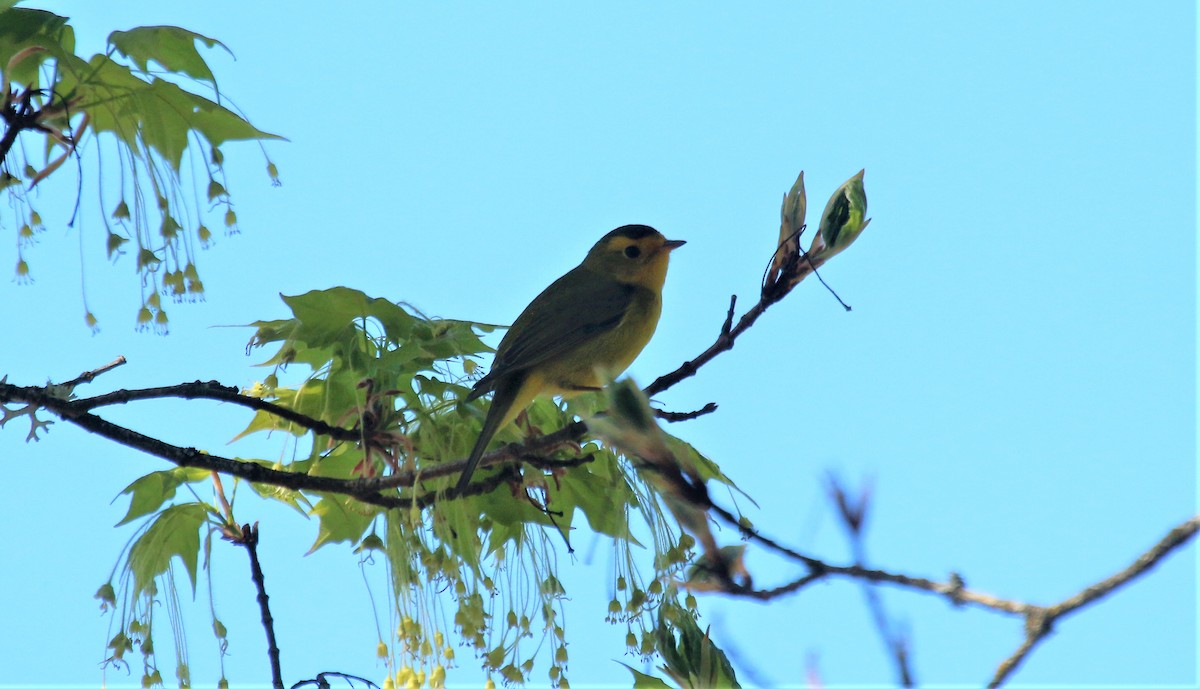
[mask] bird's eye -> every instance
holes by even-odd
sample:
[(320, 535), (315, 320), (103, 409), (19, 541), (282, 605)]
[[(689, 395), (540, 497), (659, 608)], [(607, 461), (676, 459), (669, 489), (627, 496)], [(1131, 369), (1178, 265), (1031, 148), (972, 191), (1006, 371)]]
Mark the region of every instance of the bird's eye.
[(635, 245), (630, 245), (624, 249), (624, 255), (629, 258), (633, 259), (638, 257), (640, 255), (641, 251), (639, 247)]

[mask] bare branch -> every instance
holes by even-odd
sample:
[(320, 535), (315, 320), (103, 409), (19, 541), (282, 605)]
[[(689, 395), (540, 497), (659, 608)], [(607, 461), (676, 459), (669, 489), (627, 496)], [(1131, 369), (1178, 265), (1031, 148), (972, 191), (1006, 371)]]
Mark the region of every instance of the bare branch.
[(329, 678), (338, 678), (344, 680), (349, 687), (354, 687), (355, 682), (361, 683), (373, 689), (379, 689), (378, 685), (364, 678), (339, 672), (323, 672), (317, 674), (316, 678), (301, 681), (292, 685), (291, 689), (299, 689), (311, 685), (318, 687), (320, 689), (329, 689), (331, 685)]
[[(1057, 620), (1109, 595), (1152, 568), (1168, 555), (1191, 540), (1200, 528), (1200, 516), (1194, 516), (1174, 528), (1152, 547), (1137, 557), (1131, 565), (1107, 578), (1054, 605), (1044, 606), (1001, 598), (966, 588), (962, 578), (955, 573), (945, 582), (869, 568), (858, 565), (845, 566), (833, 565), (797, 552), (755, 531), (742, 528), (743, 536), (809, 567), (809, 573), (784, 586), (767, 590), (748, 589), (730, 581), (725, 581), (721, 593), (766, 601), (795, 592), (816, 581), (835, 576), (887, 584), (944, 596), (954, 605), (966, 604), (1024, 618), (1026, 637), (1020, 647), (1000, 664), (988, 686), (995, 689), (1005, 682), (1040, 641), (1047, 637)], [(714, 504), (710, 510), (732, 525), (742, 527), (736, 517)]]
[(795, 285), (824, 264), (825, 260), (820, 258), (813, 259), (804, 254), (808, 261), (790, 263), (786, 278), (763, 289), (760, 300), (739, 318), (736, 326), (732, 327), (736, 298), (735, 294), (731, 299), (730, 306), (720, 333), (714, 343), (692, 360), (686, 361), (675, 370), (658, 378), (642, 391), (649, 397), (668, 389), (683, 380), (694, 375), (704, 365), (723, 352), (732, 349), (737, 338), (749, 329), (768, 308), (785, 297)]
[(257, 547), (259, 536), (257, 523), (242, 525), (238, 536), (230, 539), (234, 544), (247, 548), (251, 568), (251, 575), (257, 591), (257, 600), (260, 608), (262, 623), (265, 629), (268, 645), (268, 655), (271, 668), (273, 689), (284, 689), (281, 670), (280, 653), (274, 630), (274, 621), (269, 608), (269, 600), (265, 587), (264, 575), (257, 554)]
[[(866, 555), (865, 532), (870, 503), (871, 487), (869, 483), (853, 498), (837, 476), (831, 472), (827, 477), (828, 496), (833, 503), (849, 538), (855, 565), (866, 566), (867, 560)], [(877, 632), (896, 668), (899, 684), (904, 687), (913, 687), (915, 683), (909, 661), (909, 643), (907, 635), (897, 630), (897, 626), (887, 613), (883, 600), (874, 584), (864, 581), (860, 586)]]
[[(413, 496), (384, 495), (379, 492), (390, 488), (414, 486), (417, 481), (460, 473), (466, 461), (447, 462), (423, 471), (407, 472), (369, 479), (341, 479), (273, 469), (257, 463), (237, 460), (170, 444), (111, 422), (79, 408), (90, 400), (67, 400), (50, 393), (46, 388), (17, 386), (0, 382), (0, 403), (14, 401), (36, 405), (83, 429), (122, 444), (165, 459), (179, 466), (198, 467), (260, 483), (289, 489), (342, 494), (382, 508), (409, 507), (413, 505)], [(522, 445), (510, 445), (486, 455), (480, 465), (492, 466), (508, 462), (518, 462), (546, 469), (575, 466), (592, 460), (591, 456), (562, 460), (543, 456), (549, 450), (581, 438), (587, 429), (583, 423), (576, 422), (559, 431), (533, 439)], [(425, 506), (438, 499), (430, 494), (417, 498), (419, 506)]]
[(115, 360), (93, 370), (82, 373), (74, 379), (65, 383), (61, 384), (61, 387), (71, 389), (81, 384), (89, 383), (98, 376), (111, 370), (127, 363), (127, 361), (124, 356), (118, 356)]
[(141, 400), (169, 398), (192, 399), (208, 399), (232, 403), (255, 410), (261, 410), (319, 434), (343, 441), (361, 441), (361, 433), (357, 430), (337, 427), (269, 401), (243, 394), (235, 386), (227, 386), (215, 381), (195, 382), (160, 387), (118, 391), (77, 400), (72, 403), (77, 411), (88, 411), (97, 407), (126, 403)]
[(1109, 577), (1052, 606), (1031, 608), (1026, 614), (1026, 636), (1020, 647), (1000, 664), (988, 685), (992, 688), (998, 687), (1005, 682), (1034, 648), (1049, 635), (1058, 619), (1068, 615), (1109, 595), (1151, 569), (1172, 552), (1192, 539), (1200, 527), (1200, 516), (1194, 516), (1172, 529), (1159, 542), (1143, 553), (1130, 565)]

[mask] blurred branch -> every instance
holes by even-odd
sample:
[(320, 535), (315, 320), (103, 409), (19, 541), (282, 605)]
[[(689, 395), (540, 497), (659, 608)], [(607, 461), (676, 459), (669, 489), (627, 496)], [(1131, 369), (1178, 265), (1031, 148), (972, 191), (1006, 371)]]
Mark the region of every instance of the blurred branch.
[[(870, 506), (871, 488), (870, 483), (860, 491), (856, 498), (852, 497), (839, 478), (831, 472), (827, 477), (828, 494), (847, 533), (856, 566), (866, 566), (865, 529)], [(895, 666), (900, 686), (913, 687), (915, 683), (909, 661), (909, 641), (903, 633), (897, 631), (896, 626), (887, 613), (878, 590), (872, 582), (862, 581), (861, 588), (877, 632)]]
[(1200, 527), (1200, 516), (1195, 516), (1175, 527), (1158, 542), (1127, 567), (1107, 578), (1052, 606), (1030, 606), (1025, 615), (1025, 639), (1019, 648), (999, 665), (987, 687), (992, 688), (998, 687), (1005, 682), (1034, 648), (1049, 635), (1058, 619), (1089, 605), (1109, 595), (1151, 569), (1169, 554), (1192, 539)]
[(668, 422), (676, 422), (690, 420), (716, 411), (718, 405), (710, 402), (700, 409), (690, 412), (673, 412), (657, 409), (652, 409), (654, 416)]
[[(861, 565), (838, 566), (802, 554), (752, 530), (741, 529), (745, 537), (808, 567), (809, 573), (778, 588), (761, 590), (747, 588), (727, 580), (719, 591), (732, 595), (766, 601), (795, 592), (814, 582), (831, 577), (842, 577), (876, 583), (884, 583), (943, 596), (955, 606), (969, 605), (1024, 618), (1026, 638), (1018, 649), (1001, 663), (987, 686), (993, 689), (1002, 685), (1036, 646), (1049, 635), (1058, 619), (1096, 602), (1111, 594), (1152, 568), (1172, 552), (1190, 541), (1200, 529), (1200, 514), (1187, 520), (1174, 528), (1157, 543), (1139, 556), (1127, 567), (1107, 578), (1054, 605), (1045, 606), (1002, 598), (966, 588), (963, 577), (953, 572), (945, 582), (865, 567)], [(724, 520), (740, 528), (739, 519), (715, 504), (709, 509)]]

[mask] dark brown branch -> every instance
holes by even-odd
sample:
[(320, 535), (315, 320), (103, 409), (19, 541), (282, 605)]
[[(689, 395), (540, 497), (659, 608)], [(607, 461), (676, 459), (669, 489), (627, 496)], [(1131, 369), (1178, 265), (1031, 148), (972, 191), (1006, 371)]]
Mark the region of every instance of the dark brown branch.
[(332, 677), (345, 680), (348, 686), (353, 687), (355, 682), (360, 682), (373, 689), (379, 689), (378, 685), (364, 678), (339, 672), (321, 672), (313, 679), (304, 680), (293, 685), (290, 689), (299, 689), (311, 685), (318, 687), (320, 689), (328, 689), (332, 686), (328, 678)]
[(1045, 607), (1031, 606), (1026, 613), (1026, 636), (1020, 647), (999, 665), (988, 686), (999, 687), (1019, 666), (1028, 655), (1052, 630), (1058, 619), (1066, 616), (1111, 594), (1134, 579), (1146, 573), (1172, 552), (1192, 539), (1200, 528), (1200, 516), (1195, 516), (1172, 529), (1157, 543), (1138, 557), (1132, 564), (1109, 577), (1052, 606)]
[(813, 582), (829, 576), (839, 576), (895, 585), (901, 587), (915, 589), (944, 596), (954, 605), (968, 604), (1014, 615), (1024, 615), (1034, 606), (1024, 603), (1002, 599), (991, 595), (966, 589), (960, 576), (952, 574), (947, 582), (940, 582), (925, 578), (867, 568), (859, 565), (842, 566), (830, 564), (824, 561), (798, 552), (781, 544), (757, 531), (742, 528), (736, 517), (719, 506), (715, 505), (710, 509), (728, 523), (741, 529), (744, 537), (807, 566), (810, 570), (808, 574), (789, 584), (770, 591), (729, 590), (728, 593), (765, 600), (796, 591)]
[[(36, 405), (83, 429), (119, 443), (165, 459), (179, 466), (198, 467), (251, 481), (289, 489), (341, 494), (384, 508), (412, 507), (413, 496), (382, 495), (379, 491), (402, 486), (411, 488), (417, 481), (460, 473), (466, 461), (448, 462), (423, 471), (402, 473), (374, 479), (341, 479), (273, 469), (260, 464), (232, 459), (170, 444), (111, 422), (75, 407), (86, 400), (69, 401), (56, 396), (41, 387), (22, 387), (0, 382), (0, 402), (17, 401)], [(509, 445), (485, 456), (480, 466), (492, 466), (507, 462), (518, 462), (544, 469), (575, 466), (592, 460), (591, 456), (562, 460), (545, 457), (541, 453), (584, 436), (587, 427), (579, 421), (559, 431), (532, 440), (522, 445)], [(433, 494), (418, 496), (418, 504), (425, 507), (435, 500)]]
[[(785, 263), (782, 272), (772, 280), (764, 283), (759, 301), (741, 316), (735, 327), (733, 323), (737, 296), (732, 296), (725, 320), (716, 341), (696, 357), (682, 364), (674, 371), (659, 377), (642, 391), (649, 397), (666, 390), (683, 380), (696, 374), (697, 370), (723, 352), (732, 349), (736, 339), (753, 325), (758, 318), (772, 305), (781, 300), (801, 281), (814, 272), (826, 262), (826, 258), (814, 257), (800, 250), (797, 242), (793, 248), (795, 252)], [(776, 259), (773, 253), (772, 262)]]
[(657, 409), (651, 410), (655, 417), (668, 422), (679, 422), (693, 419), (716, 411), (718, 407), (717, 404), (710, 402), (700, 409), (689, 412), (673, 412)]
[(280, 651), (277, 643), (273, 625), (274, 621), (269, 608), (269, 599), (266, 592), (263, 572), (257, 554), (257, 547), (259, 536), (257, 524), (246, 524), (240, 528), (240, 537), (232, 539), (235, 544), (245, 547), (248, 552), (251, 570), (251, 575), (257, 591), (257, 601), (260, 608), (262, 623), (265, 629), (268, 645), (268, 655), (271, 667), (273, 689), (284, 689), (280, 660)]
[[(1192, 537), (1200, 526), (1200, 516), (1181, 525), (1127, 569), (1050, 608), (1000, 598), (965, 588), (957, 574), (943, 582), (863, 567), (832, 565), (789, 548), (755, 531), (742, 530), (747, 537), (809, 567), (809, 573), (794, 582), (771, 590), (760, 591), (743, 588), (730, 583), (725, 590), (729, 594), (767, 600), (799, 590), (812, 582), (834, 575), (904, 587), (942, 595), (955, 605), (969, 604), (1027, 618), (1027, 639), (1014, 655), (1001, 664), (991, 686), (1000, 685), (1050, 629), (1057, 619), (1106, 596), (1145, 571)], [(374, 479), (344, 480), (276, 470), (255, 463), (239, 461), (175, 446), (107, 421), (78, 407), (88, 403), (98, 407), (97, 398), (119, 403), (110, 395), (73, 402), (54, 395), (46, 388), (17, 386), (0, 382), (0, 402), (17, 401), (37, 405), (86, 430), (183, 466), (199, 467), (252, 481), (290, 489), (343, 494), (383, 508), (412, 507), (414, 498), (382, 495), (377, 492), (389, 487), (411, 486), (418, 480), (454, 474), (462, 469), (463, 462), (449, 462), (422, 472), (398, 474)], [(545, 469), (576, 465), (591, 460), (590, 455), (572, 460), (556, 460), (536, 454), (582, 438), (587, 428), (581, 421), (521, 445), (509, 445), (486, 455), (482, 463), (487, 466), (516, 461)], [(481, 493), (520, 476), (514, 471), (497, 473), (476, 488)], [(740, 529), (738, 518), (710, 502), (712, 512)], [(419, 507), (425, 507), (441, 496), (430, 492), (415, 499)], [(197, 396), (211, 396), (212, 384), (197, 383)], [(155, 395), (144, 391), (145, 399)]]
[[(1042, 606), (998, 597), (966, 588), (961, 577), (954, 573), (944, 582), (868, 568), (858, 565), (838, 566), (801, 554), (755, 531), (742, 529), (744, 536), (807, 566), (809, 573), (786, 585), (770, 590), (753, 590), (726, 581), (722, 593), (766, 601), (795, 592), (816, 581), (836, 576), (888, 584), (944, 596), (954, 605), (966, 604), (1025, 618), (1026, 637), (1018, 649), (1001, 663), (987, 686), (993, 689), (1004, 683), (1028, 655), (1052, 630), (1057, 620), (1109, 595), (1155, 566), (1168, 555), (1192, 539), (1200, 528), (1200, 516), (1194, 516), (1174, 528), (1152, 547), (1137, 557), (1131, 565), (1107, 578), (1054, 605)], [(710, 508), (714, 514), (731, 524), (740, 527), (737, 517), (715, 505)]]
[(88, 411), (97, 407), (126, 403), (141, 400), (169, 398), (192, 399), (208, 399), (232, 403), (255, 410), (263, 411), (322, 435), (344, 441), (357, 441), (362, 439), (362, 433), (357, 430), (337, 427), (269, 401), (243, 394), (235, 386), (227, 386), (215, 381), (195, 382), (160, 387), (130, 390), (122, 390), (77, 400), (73, 403), (77, 411)]
[[(339, 440), (354, 442), (363, 440), (360, 430), (336, 427), (274, 403), (240, 393), (236, 387), (223, 385), (217, 381), (195, 382), (176, 385), (132, 390), (121, 390), (106, 394), (72, 401), (72, 408), (77, 411), (88, 411), (97, 407), (140, 400), (168, 398), (195, 399), (209, 399), (233, 403), (256, 410), (261, 410), (309, 429), (315, 433)], [(538, 465), (529, 459), (561, 445), (580, 441), (586, 433), (586, 426), (579, 421), (556, 432), (539, 437), (525, 443), (503, 447), (484, 456), (480, 463), (481, 467), (492, 466), (517, 459)], [(354, 480), (356, 495), (392, 488), (412, 487), (419, 480), (460, 474), (466, 464), (465, 460), (448, 462), (415, 472), (401, 472), (377, 478)], [(544, 469), (553, 466), (575, 466), (573, 462), (540, 458)]]
[(108, 421), (91, 413), (77, 411), (74, 402), (55, 397), (42, 388), (0, 384), (0, 401), (23, 401), (38, 405), (63, 419), (88, 431), (119, 443), (165, 459), (179, 466), (198, 467), (249, 480), (289, 489), (344, 494), (384, 508), (407, 506), (408, 502), (397, 498), (379, 495), (361, 485), (361, 480), (346, 480), (277, 470), (252, 462), (240, 461), (170, 444)]
[[(37, 109), (33, 105), (33, 95), (46, 93), (30, 88), (24, 89), (18, 97), (10, 87), (7, 73), (3, 79), (7, 92), (0, 95), (3, 100), (0, 104), (0, 118), (8, 125), (0, 141), (0, 170), (6, 170), (8, 166), (8, 155), (15, 144), (20, 133), (24, 131), (36, 131), (50, 136), (67, 149), (67, 154), (73, 152), (77, 144), (76, 137), (65, 135), (54, 127), (44, 124), (42, 120), (60, 113), (66, 106), (66, 100), (58, 105), (54, 105), (54, 93), (50, 94), (50, 104)], [(43, 175), (57, 165), (54, 165), (43, 171)], [(36, 177), (32, 183), (36, 184), (40, 177)]]
[[(584, 422), (574, 422), (554, 432), (531, 439), (521, 444), (511, 444), (485, 454), (480, 461), (479, 468), (492, 466), (511, 461), (526, 461), (531, 457), (536, 457), (543, 463), (541, 468), (553, 468), (559, 466), (571, 466), (571, 460), (552, 460), (541, 456), (560, 446), (581, 441), (588, 430)], [(439, 464), (435, 466), (415, 472), (401, 472), (372, 479), (363, 479), (362, 484), (365, 489), (378, 491), (388, 488), (413, 486), (416, 481), (460, 474), (466, 466), (466, 459)]]
[(0, 139), (0, 164), (6, 163), (8, 155), (21, 131), (35, 128), (38, 121), (37, 113), (31, 110), (30, 100), (33, 92), (27, 89), (14, 101), (12, 92), (1, 94), (4, 100), (0, 112), (0, 117), (7, 123), (7, 128), (4, 134)]
[(714, 343), (692, 360), (685, 362), (674, 371), (659, 377), (642, 391), (648, 396), (652, 396), (668, 389), (683, 380), (696, 374), (699, 369), (721, 353), (732, 349), (737, 338), (749, 329), (762, 314), (773, 304), (780, 300), (783, 295), (768, 294), (764, 296), (739, 319), (736, 326), (731, 328), (733, 309), (736, 302), (736, 294), (731, 299), (731, 305), (724, 325)]
[[(452, 495), (436, 491), (419, 494), (415, 500), (404, 500), (407, 506), (416, 505), (420, 510), (438, 502), (487, 493), (504, 484), (520, 482), (523, 478), (513, 461), (540, 469), (563, 469), (590, 463), (596, 458), (591, 454), (567, 459), (556, 459), (529, 454), (521, 454), (514, 457), (502, 455), (492, 464), (509, 462), (497, 472), (479, 481), (472, 482), (462, 490)], [(452, 475), (462, 471), (463, 462), (452, 462), (437, 467), (454, 465), (458, 468), (454, 471), (444, 471), (439, 475)], [(421, 478), (430, 478), (429, 472), (423, 472)]]

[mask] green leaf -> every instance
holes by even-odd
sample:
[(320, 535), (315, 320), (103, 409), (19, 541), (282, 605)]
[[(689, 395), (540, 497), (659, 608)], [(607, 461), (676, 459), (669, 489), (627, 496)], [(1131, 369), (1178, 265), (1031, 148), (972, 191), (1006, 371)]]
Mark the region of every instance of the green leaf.
[(697, 450), (689, 443), (667, 433), (666, 440), (668, 446), (681, 464), (690, 467), (695, 475), (704, 481), (714, 480), (733, 488), (757, 506), (751, 497), (736, 486), (732, 479), (722, 471), (717, 463)]
[(129, 552), (128, 565), (134, 576), (133, 596), (137, 597), (152, 586), (154, 578), (166, 572), (173, 558), (177, 557), (183, 562), (194, 591), (196, 586), (197, 566), (200, 547), (199, 529), (205, 522), (209, 514), (215, 514), (214, 510), (205, 503), (193, 502), (169, 507), (158, 514), (150, 525), (133, 544)]
[(683, 687), (702, 688), (740, 688), (733, 668), (723, 651), (713, 643), (707, 632), (701, 631), (690, 613), (674, 604), (664, 604), (660, 610), (656, 635), (658, 649), (665, 663), (664, 670)]
[(522, 528), (526, 523), (547, 525), (551, 523), (548, 517), (540, 510), (535, 507), (527, 500), (514, 499), (511, 493), (505, 490), (498, 490), (475, 496), (469, 501), (459, 501), (470, 505), (470, 509), (476, 511), (482, 516), (489, 518), (497, 525), (506, 525)]
[[(293, 319), (280, 319), (268, 321), (257, 321), (247, 324), (246, 327), (253, 327), (257, 329), (247, 345), (247, 353), (252, 349), (264, 346), (269, 343), (285, 341), (291, 338), (297, 325)], [(272, 364), (257, 364), (261, 366)]]
[(317, 538), (309, 550), (310, 554), (328, 543), (343, 542), (358, 543), (380, 511), (376, 508), (344, 495), (325, 495), (313, 506), (312, 513), (318, 516), (320, 525)]
[(137, 156), (143, 143), (155, 151), (178, 173), (183, 152), (188, 148), (190, 132), (204, 137), (214, 148), (230, 140), (251, 140), (282, 139), (276, 135), (261, 131), (232, 111), (202, 96), (186, 91), (172, 82), (156, 78), (145, 80), (134, 74), (128, 66), (115, 62), (105, 55), (94, 55), (86, 65), (75, 66), (63, 71), (60, 89), (79, 99), (74, 111), (84, 110), (89, 113), (96, 132), (111, 132)]
[[(565, 527), (569, 525), (572, 513), (567, 508), (573, 506), (581, 510), (593, 531), (619, 539), (637, 542), (630, 533), (626, 505), (636, 505), (636, 498), (623, 477), (618, 475), (615, 480), (607, 480), (583, 468), (568, 471), (557, 480), (561, 488), (553, 498), (553, 504), (565, 514), (559, 521)], [(599, 452), (595, 462), (611, 462), (615, 459), (609, 452)]]
[(197, 41), (209, 48), (219, 46), (232, 56), (232, 52), (219, 41), (188, 30), (172, 26), (149, 26), (135, 28), (128, 31), (113, 31), (107, 40), (111, 46), (134, 62), (142, 72), (149, 71), (148, 63), (153, 60), (169, 71), (184, 74), (196, 79), (209, 82), (215, 87), (215, 77), (197, 49)]
[(364, 460), (364, 452), (353, 443), (341, 443), (331, 450), (323, 453), (311, 466), (308, 473), (311, 475), (345, 479), (358, 478), (354, 473), (354, 469)]
[(324, 290), (314, 290), (302, 295), (281, 297), (293, 312), (298, 325), (294, 338), (311, 346), (319, 347), (344, 342), (347, 337), (355, 335), (355, 327), (365, 318), (375, 318), (382, 324), (389, 339), (396, 341), (403, 340), (409, 333), (416, 319), (400, 307), (385, 299), (369, 297), (360, 291), (345, 287), (337, 287)]
[(614, 660), (625, 667), (634, 675), (634, 689), (674, 689), (661, 679), (641, 672), (626, 664)]
[(155, 511), (165, 503), (174, 497), (178, 486), (205, 480), (212, 474), (209, 470), (196, 468), (179, 467), (151, 473), (137, 479), (123, 490), (120, 495), (130, 495), (130, 503), (127, 513), (116, 526), (120, 526)]
[(13, 65), (7, 76), (11, 82), (23, 84), (35, 89), (40, 88), (40, 67), (50, 59), (62, 60), (74, 54), (75, 46), (74, 29), (67, 24), (67, 18), (42, 10), (19, 8), (11, 8), (11, 4), (0, 16), (0, 70), (6, 69), (14, 56), (27, 48), (38, 46), (44, 48), (45, 52), (32, 54), (18, 64)]
[(494, 523), (489, 533), (489, 544), (488, 555), (492, 554), (502, 549), (510, 542), (516, 545), (520, 545), (523, 542), (525, 533), (525, 524), (519, 521), (515, 521), (511, 523)]
[[(265, 499), (274, 500), (291, 507), (304, 517), (308, 518), (312, 507), (305, 495), (300, 491), (264, 483), (246, 482), (250, 489), (257, 495)], [(286, 467), (266, 460), (245, 458), (234, 458), (238, 461), (257, 464), (264, 467), (275, 469), (296, 469), (305, 462), (294, 462)]]
[[(258, 409), (245, 429), (232, 438), (230, 442), (241, 439), (255, 432), (280, 430), (299, 437), (305, 435), (309, 430), (305, 428), (282, 419), (274, 414)], [(281, 389), (280, 392), (287, 392)]]

